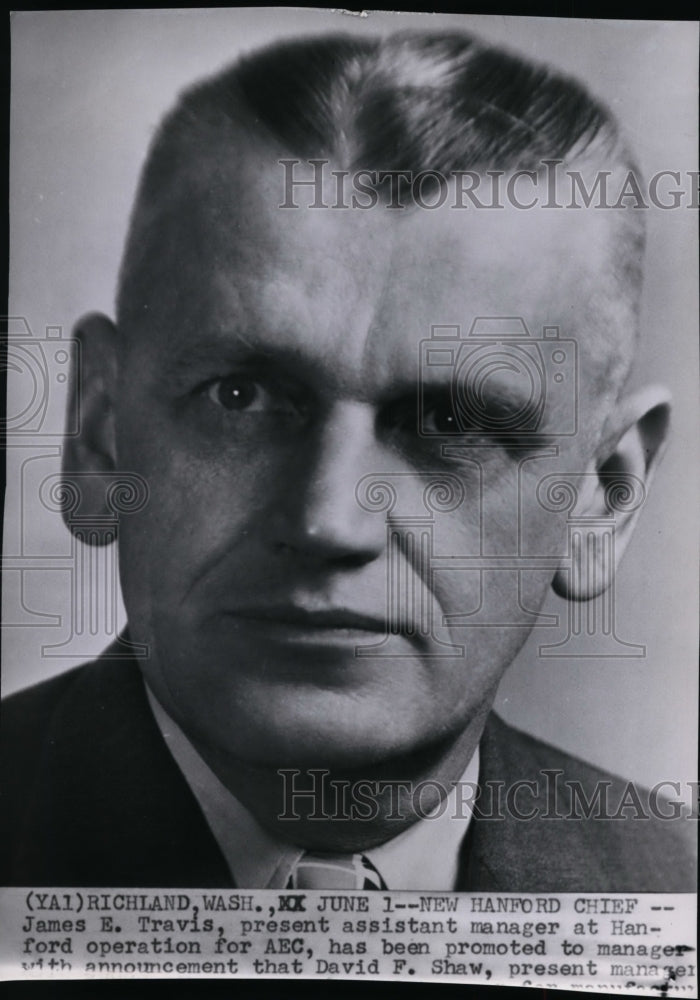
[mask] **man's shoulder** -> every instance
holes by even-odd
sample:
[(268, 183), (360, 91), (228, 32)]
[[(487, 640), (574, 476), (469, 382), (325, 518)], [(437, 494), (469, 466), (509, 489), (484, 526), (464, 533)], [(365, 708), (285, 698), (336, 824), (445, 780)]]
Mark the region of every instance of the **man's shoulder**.
[(1, 778), (0, 793), (7, 809), (17, 795), (26, 794), (26, 785), (42, 754), (44, 744), (54, 718), (61, 705), (81, 684), (88, 666), (74, 668), (59, 675), (12, 694), (2, 701), (0, 720), (0, 770)]
[[(637, 820), (666, 820), (672, 818), (673, 807), (670, 799), (680, 802), (678, 795), (667, 797), (676, 790), (670, 782), (662, 782), (650, 788), (641, 783), (605, 769), (514, 727), (492, 713), (482, 740), (482, 777), (489, 781), (498, 781), (515, 798), (518, 788), (529, 790), (538, 797), (546, 796), (546, 812), (552, 817), (588, 816), (597, 819), (623, 819), (632, 815)], [(676, 787), (682, 793), (682, 782), (678, 781)]]
[(492, 714), (482, 739), (479, 800), (476, 808), (477, 825), (487, 832), (478, 841), (483, 863), (493, 871), (497, 881), (516, 879), (518, 888), (536, 890), (548, 886), (554, 891), (691, 891), (695, 884), (692, 822), (676, 800), (664, 798), (663, 789), (649, 788), (596, 766), (576, 756), (521, 731)]
[(86, 741), (82, 738), (80, 721), (93, 717), (118, 689), (135, 686), (138, 668), (135, 664), (118, 670), (107, 656), (70, 669), (58, 675), (12, 694), (3, 699), (0, 712), (0, 793), (4, 816), (15, 816), (29, 797), (35, 775), (47, 758), (67, 741), (73, 742), (80, 753)]
[(494, 713), (490, 714), (482, 742), (482, 755), (486, 767), (493, 766), (509, 777), (529, 779), (534, 775), (551, 785), (561, 777), (568, 787), (579, 785), (586, 787), (597, 784), (621, 790), (630, 784), (628, 780), (550, 743), (513, 726)]
[(131, 660), (120, 663), (112, 658), (107, 650), (101, 657), (9, 695), (2, 700), (1, 712), (0, 739), (4, 748), (9, 747), (15, 751), (41, 744), (50, 730), (52, 721), (59, 717), (66, 706), (86, 711), (113, 696), (115, 692), (121, 691), (134, 693), (140, 684), (140, 672), (137, 665)]
[(108, 649), (99, 659), (9, 697), (2, 707), (2, 798), (0, 805), (0, 885), (96, 885), (115, 886), (230, 885), (228, 870), (194, 797), (168, 750), (149, 707), (141, 671), (136, 660), (113, 656)]
[(72, 690), (87, 670), (87, 665), (73, 668), (47, 680), (42, 681), (12, 694), (2, 700), (0, 735), (4, 742), (15, 743), (19, 740), (33, 741), (41, 736), (47, 722), (66, 694)]

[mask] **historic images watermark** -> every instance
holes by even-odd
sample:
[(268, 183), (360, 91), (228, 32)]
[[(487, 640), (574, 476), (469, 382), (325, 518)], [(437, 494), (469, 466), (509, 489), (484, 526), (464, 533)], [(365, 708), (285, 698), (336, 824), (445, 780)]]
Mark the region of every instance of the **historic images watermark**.
[(282, 170), (283, 198), (278, 207), (285, 209), (301, 208), (300, 194), (305, 191), (304, 207), (313, 208), (369, 210), (381, 206), (390, 210), (414, 208), (433, 210), (441, 208), (498, 210), (510, 206), (520, 210), (542, 209), (651, 209), (698, 209), (700, 202), (700, 172), (665, 169), (645, 178), (632, 168), (626, 171), (596, 170), (590, 174), (564, 167), (561, 159), (542, 159), (537, 170), (453, 170), (446, 172), (430, 169), (420, 170), (335, 169), (327, 158), (285, 158), (278, 160)]
[(401, 822), (410, 817), (436, 821), (446, 815), (451, 819), (464, 821), (473, 817), (494, 821), (513, 819), (524, 823), (539, 820), (662, 820), (697, 819), (698, 783), (663, 779), (647, 790), (631, 781), (598, 780), (591, 788), (579, 780), (563, 778), (564, 770), (543, 768), (530, 778), (507, 783), (500, 780), (477, 782), (461, 780), (445, 783), (431, 779), (414, 782), (398, 779), (357, 779), (353, 781), (331, 777), (331, 772), (323, 768), (284, 768), (277, 771), (281, 781), (281, 809), (277, 819), (288, 821), (308, 820), (317, 821), (371, 822), (380, 817), (387, 822)]

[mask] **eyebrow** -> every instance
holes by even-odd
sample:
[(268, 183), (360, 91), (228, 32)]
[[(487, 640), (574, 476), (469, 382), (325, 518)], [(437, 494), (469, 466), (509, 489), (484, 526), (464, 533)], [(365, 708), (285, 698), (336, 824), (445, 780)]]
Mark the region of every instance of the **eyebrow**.
[[(224, 374), (227, 367), (244, 366), (254, 370), (269, 368), (306, 384), (313, 390), (316, 379), (321, 385), (328, 386), (328, 378), (321, 363), (298, 346), (266, 343), (257, 331), (238, 330), (213, 331), (197, 339), (185, 342), (163, 363), (158, 382), (171, 382), (185, 386), (208, 370), (215, 374)], [(424, 368), (421, 376), (417, 351), (415, 371), (412, 377), (394, 370), (395, 380), (379, 389), (373, 400), (381, 408), (403, 403), (417, 404), (421, 401), (453, 399), (454, 367)], [(517, 386), (488, 378), (481, 388), (484, 411), (501, 414), (504, 420), (527, 406), (529, 395)], [(530, 432), (534, 438), (543, 433), (542, 429)], [(469, 393), (469, 379), (465, 384)]]
[[(316, 382), (321, 386), (329, 386), (327, 367), (329, 358), (317, 358), (295, 331), (290, 331), (290, 343), (272, 341), (256, 330), (242, 328), (209, 332), (182, 342), (163, 362), (158, 381), (190, 382), (196, 372), (206, 369), (222, 370), (227, 366), (245, 365), (254, 368), (270, 367), (302, 382), (307, 382), (311, 388)], [(418, 368), (416, 355), (415, 373), (413, 377), (397, 374), (388, 386), (378, 388), (377, 401), (384, 403), (416, 394)], [(285, 330), (279, 330), (280, 340), (284, 339)]]
[(247, 364), (289, 364), (295, 362), (299, 365), (298, 353), (285, 347), (265, 345), (257, 335), (239, 331), (220, 335), (212, 334), (204, 338), (187, 342), (166, 359), (163, 365), (160, 380), (190, 381), (193, 371), (211, 368), (220, 369), (225, 366), (239, 364), (243, 361)]
[[(500, 381), (496, 378), (489, 378), (482, 384), (480, 397), (486, 405), (492, 405), (502, 410), (507, 414), (526, 407), (531, 398), (526, 389), (508, 382)], [(422, 391), (425, 396), (443, 396), (447, 393), (453, 395), (453, 386), (457, 385), (452, 372), (440, 375), (434, 370), (428, 376), (422, 378)], [(473, 392), (476, 396), (474, 380), (468, 378), (461, 380), (466, 390), (466, 396)]]

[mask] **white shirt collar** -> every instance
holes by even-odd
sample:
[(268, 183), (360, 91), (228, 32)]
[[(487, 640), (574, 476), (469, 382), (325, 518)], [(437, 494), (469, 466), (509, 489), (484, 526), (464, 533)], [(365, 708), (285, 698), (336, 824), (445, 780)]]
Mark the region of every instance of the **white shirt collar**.
[[(243, 889), (262, 888), (285, 889), (292, 870), (305, 851), (269, 833), (223, 784), (205, 762), (177, 724), (168, 715), (146, 685), (147, 696), (156, 721), (170, 752), (195, 796), (227, 863), (236, 887)], [(389, 841), (363, 852), (377, 869), (389, 889), (449, 891), (456, 889), (460, 849), (471, 820), (470, 796), (458, 797), (458, 787), (467, 783), (474, 789), (478, 780), (479, 756), (478, 747), (464, 773), (435, 813), (416, 822)]]

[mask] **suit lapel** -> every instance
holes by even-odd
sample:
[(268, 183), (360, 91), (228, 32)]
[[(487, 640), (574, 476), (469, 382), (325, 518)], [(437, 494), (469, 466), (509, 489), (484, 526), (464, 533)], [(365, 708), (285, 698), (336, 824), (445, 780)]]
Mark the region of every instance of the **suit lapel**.
[(510, 860), (514, 841), (517, 834), (507, 820), (493, 820), (488, 817), (494, 813), (498, 790), (503, 779), (505, 764), (504, 753), (507, 737), (501, 730), (507, 728), (495, 716), (490, 715), (480, 745), (479, 791), (468, 833), (462, 845), (458, 886), (459, 891), (507, 891), (512, 877)]

